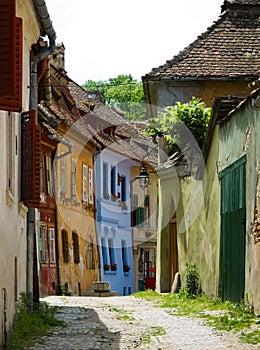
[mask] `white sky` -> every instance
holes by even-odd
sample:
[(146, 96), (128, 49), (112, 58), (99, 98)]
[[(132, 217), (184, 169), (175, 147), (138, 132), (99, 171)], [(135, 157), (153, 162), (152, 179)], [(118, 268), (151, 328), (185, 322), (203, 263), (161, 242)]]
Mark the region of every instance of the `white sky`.
[(202, 33), (217, 20), (221, 12), (221, 6), (225, 0), (97, 0), (45, 0), (57, 37), (57, 42), (63, 42), (65, 46), (65, 68), (70, 78), (80, 85), (87, 80), (105, 80), (116, 77), (120, 74), (130, 74), (139, 81), (143, 75), (150, 72), (152, 68), (157, 67), (173, 57), (191, 43)]

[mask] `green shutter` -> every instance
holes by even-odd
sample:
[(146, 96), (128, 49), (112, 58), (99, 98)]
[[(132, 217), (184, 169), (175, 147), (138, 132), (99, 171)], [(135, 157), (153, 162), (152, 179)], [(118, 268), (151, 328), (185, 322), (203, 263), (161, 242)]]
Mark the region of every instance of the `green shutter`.
[(136, 226), (143, 227), (144, 225), (144, 209), (143, 207), (139, 207), (135, 210), (136, 214)]

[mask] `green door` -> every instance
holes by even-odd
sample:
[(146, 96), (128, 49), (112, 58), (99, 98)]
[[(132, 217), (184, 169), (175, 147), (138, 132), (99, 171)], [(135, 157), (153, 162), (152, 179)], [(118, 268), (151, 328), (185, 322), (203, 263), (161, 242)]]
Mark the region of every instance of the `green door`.
[(245, 169), (246, 157), (243, 157), (225, 169), (220, 173), (221, 193), (221, 279), (221, 292), (223, 300), (240, 301), (244, 296), (245, 259), (245, 234), (246, 212), (245, 183), (246, 173)]

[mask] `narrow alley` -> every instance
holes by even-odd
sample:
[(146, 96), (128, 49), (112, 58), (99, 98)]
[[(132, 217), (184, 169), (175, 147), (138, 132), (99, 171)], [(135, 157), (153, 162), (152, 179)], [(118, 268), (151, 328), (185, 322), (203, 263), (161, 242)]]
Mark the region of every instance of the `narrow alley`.
[(47, 336), (42, 337), (30, 350), (75, 350), (84, 349), (96, 350), (100, 349), (113, 350), (133, 349), (154, 350), (192, 350), (237, 349), (241, 350), (260, 349), (256, 346), (240, 343), (234, 334), (223, 334), (202, 324), (202, 321), (173, 315), (174, 310), (158, 308), (151, 302), (140, 299), (133, 296), (119, 297), (79, 297), (53, 296), (43, 299), (47, 304), (59, 307), (56, 317), (66, 322), (66, 327), (57, 327)]

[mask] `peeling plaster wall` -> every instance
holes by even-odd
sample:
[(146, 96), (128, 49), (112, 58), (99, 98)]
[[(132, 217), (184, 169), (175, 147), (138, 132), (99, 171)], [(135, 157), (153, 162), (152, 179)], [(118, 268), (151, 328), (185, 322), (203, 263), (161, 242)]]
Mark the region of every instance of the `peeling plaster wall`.
[(179, 267), (180, 269), (182, 284), (185, 282), (185, 267), (186, 263), (194, 263), (197, 265), (200, 278), (201, 288), (207, 295), (214, 297), (218, 295), (219, 275), (219, 261), (220, 239), (219, 190), (219, 183), (217, 170), (218, 148), (218, 128), (216, 128), (213, 138), (212, 145), (208, 158), (206, 169), (206, 173), (202, 181), (197, 180), (192, 177), (186, 177), (180, 181), (180, 185), (181, 193), (176, 215), (178, 226)]
[(152, 80), (148, 82), (149, 90), (149, 96), (146, 95), (146, 101), (149, 106), (148, 110), (149, 116), (156, 115), (157, 107), (162, 108), (166, 106), (174, 105), (177, 102), (189, 102), (193, 96), (196, 97), (200, 97), (207, 106), (212, 106), (215, 98), (221, 96), (229, 96), (246, 97), (248, 93), (248, 82), (244, 81), (239, 82), (211, 81), (201, 81), (197, 80), (189, 81), (178, 81), (168, 80), (152, 81)]
[(247, 159), (246, 164), (246, 241), (245, 274), (245, 297), (254, 305), (255, 311), (260, 312), (260, 293), (259, 289), (260, 281), (260, 243), (255, 243), (255, 239), (253, 233), (253, 224), (255, 220), (255, 210), (260, 211), (260, 208), (256, 208), (257, 200), (257, 186), (259, 173), (260, 155), (260, 145), (259, 141), (260, 131), (260, 112), (253, 109), (250, 101), (245, 107), (235, 113), (231, 119), (220, 128), (220, 154), (219, 163), (220, 171), (240, 158), (245, 154)]
[[(0, 217), (1, 222), (0, 233), (1, 244), (0, 265), (0, 349), (5, 344), (6, 340), (10, 333), (16, 308), (16, 302), (21, 291), (26, 291), (26, 275), (27, 229), (27, 208), (20, 201), (20, 187), (21, 169), (20, 164), (21, 160), (20, 155), (21, 146), (20, 141), (20, 114), (11, 112), (0, 111), (0, 133), (1, 163), (0, 175), (1, 179), (0, 184), (0, 200), (1, 204)], [(29, 61), (30, 55), (29, 51), (32, 44), (37, 42), (40, 30), (36, 19), (34, 10), (31, 2), (19, 0), (16, 4), (16, 16), (23, 18), (23, 80), (22, 107), (23, 111), (28, 110), (29, 102), (29, 91), (28, 87), (30, 80), (30, 68)], [(8, 189), (9, 178), (11, 179), (12, 185), (12, 191)], [(10, 138), (9, 127), (12, 132), (12, 141), (10, 145)], [(8, 169), (12, 157), (12, 163), (11, 170)], [(12, 148), (12, 155), (9, 153)]]

